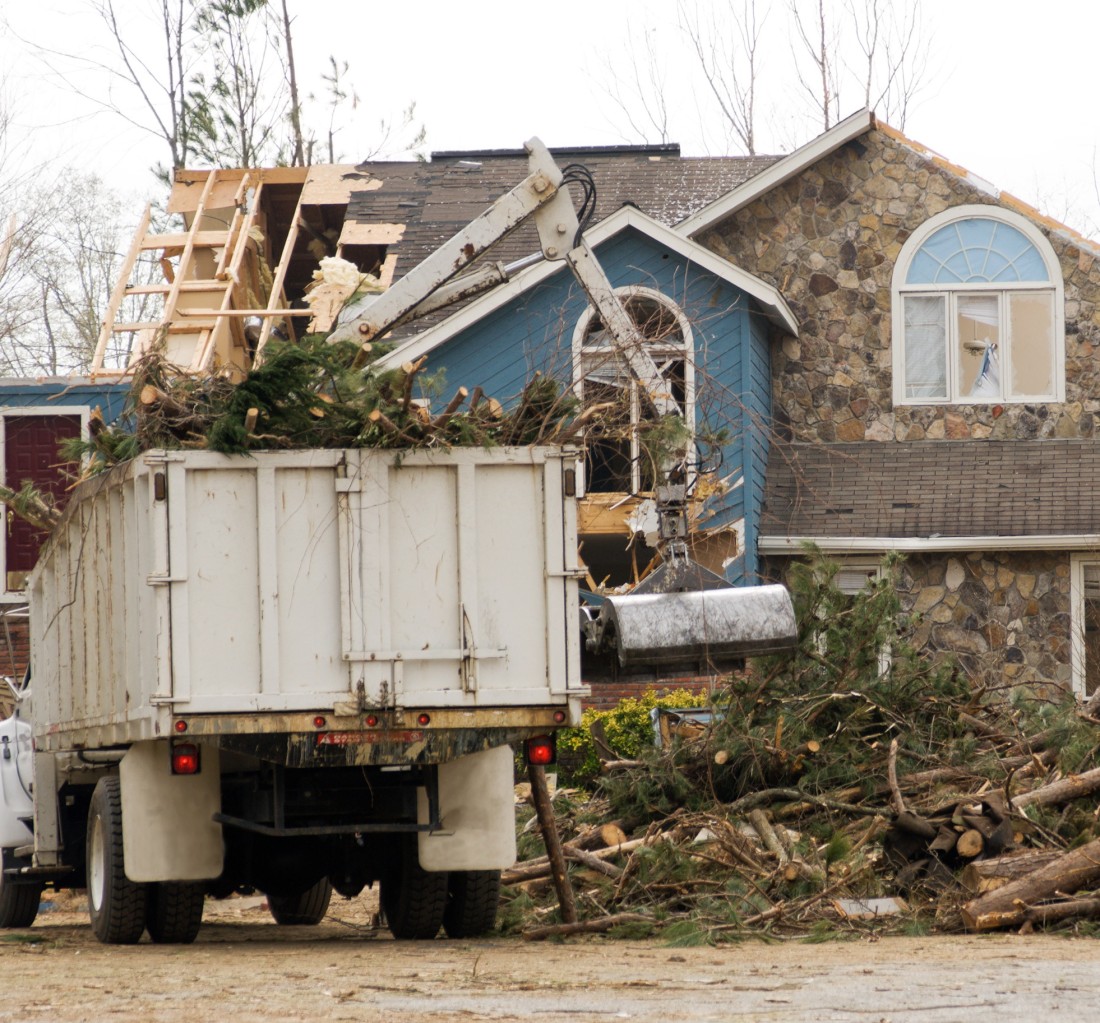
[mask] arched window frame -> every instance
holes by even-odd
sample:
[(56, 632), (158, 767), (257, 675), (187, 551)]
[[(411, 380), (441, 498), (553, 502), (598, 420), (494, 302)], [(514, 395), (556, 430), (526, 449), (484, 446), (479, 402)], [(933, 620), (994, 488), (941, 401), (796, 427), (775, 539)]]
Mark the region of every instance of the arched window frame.
[[(658, 341), (647, 343), (647, 348), (660, 369), (664, 363), (682, 360), (684, 396), (682, 412), (685, 423), (694, 434), (695, 420), (694, 338), (689, 320), (680, 308), (665, 295), (655, 289), (634, 285), (614, 289), (614, 293), (629, 311), (632, 300), (643, 299), (658, 304), (674, 316), (681, 340), (676, 344)], [(605, 354), (603, 350), (585, 344), (591, 323), (598, 313), (590, 304), (576, 323), (572, 337), (572, 371), (574, 392), (583, 405), (586, 399), (584, 386), (586, 357), (596, 354)], [(637, 427), (641, 419), (642, 408), (638, 382), (630, 378), (630, 412), (632, 425), (630, 454), (631, 470), (629, 493), (643, 492), (642, 458)], [(626, 364), (622, 363), (623, 377), (630, 377)], [(589, 481), (585, 479), (584, 484), (587, 491)]]
[[(1035, 225), (1019, 214), (990, 205), (972, 204), (949, 209), (931, 218), (914, 231), (902, 248), (895, 264), (892, 282), (892, 338), (893, 396), (895, 405), (970, 405), (998, 403), (1059, 402), (1065, 401), (1065, 341), (1064, 286), (1060, 265), (1048, 241)], [(956, 325), (959, 295), (997, 295), (1000, 324), (1010, 324), (1008, 305), (1012, 294), (1048, 294), (1051, 300), (1051, 327), (1052, 349), (1051, 386), (1048, 392), (1028, 393), (1012, 390), (1012, 350), (1014, 342), (1009, 328), (1002, 342), (1000, 394), (979, 396), (961, 393)], [(1049, 275), (1046, 282), (974, 282), (919, 284), (905, 284), (914, 258), (931, 236), (946, 225), (976, 218), (1001, 222), (1019, 231), (1035, 247)], [(906, 339), (905, 304), (907, 296), (943, 297), (947, 334), (946, 394), (942, 396), (907, 396), (906, 391)]]

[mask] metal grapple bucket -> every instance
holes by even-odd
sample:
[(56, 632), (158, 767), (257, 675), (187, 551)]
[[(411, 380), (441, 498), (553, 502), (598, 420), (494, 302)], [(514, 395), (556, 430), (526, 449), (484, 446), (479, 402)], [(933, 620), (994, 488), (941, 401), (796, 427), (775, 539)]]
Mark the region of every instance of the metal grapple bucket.
[(682, 592), (642, 593), (605, 597), (597, 616), (586, 625), (588, 651), (597, 654), (614, 654), (620, 670), (676, 665), (708, 674), (721, 672), (738, 665), (745, 657), (793, 650), (798, 638), (795, 617), (789, 593), (782, 584), (750, 587), (727, 587)]

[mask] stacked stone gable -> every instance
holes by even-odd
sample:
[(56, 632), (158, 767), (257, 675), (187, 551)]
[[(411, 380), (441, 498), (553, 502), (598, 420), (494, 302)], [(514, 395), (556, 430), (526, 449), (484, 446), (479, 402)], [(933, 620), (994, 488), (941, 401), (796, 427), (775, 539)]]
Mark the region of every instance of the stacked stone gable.
[[(785, 338), (775, 352), (773, 369), (774, 411), (778, 431), (800, 441), (904, 441), (949, 439), (1093, 437), (1100, 408), (1100, 267), (1097, 252), (1065, 230), (1034, 217), (1061, 263), (1065, 282), (1066, 402), (1062, 404), (892, 406), (891, 288), (894, 265), (909, 235), (933, 216), (957, 205), (998, 203), (957, 169), (909, 144), (885, 129), (874, 129), (843, 146), (731, 216), (699, 239), (705, 246), (780, 289), (800, 323), (800, 338)], [(1009, 208), (1028, 214), (1018, 203), (1004, 199)]]

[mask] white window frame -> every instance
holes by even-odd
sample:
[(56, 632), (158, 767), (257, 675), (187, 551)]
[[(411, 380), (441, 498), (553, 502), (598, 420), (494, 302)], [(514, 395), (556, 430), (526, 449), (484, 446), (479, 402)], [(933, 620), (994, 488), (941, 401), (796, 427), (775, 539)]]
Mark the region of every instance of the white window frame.
[(1074, 694), (1080, 699), (1084, 699), (1086, 692), (1087, 650), (1085, 640), (1085, 570), (1087, 566), (1100, 566), (1100, 554), (1071, 554), (1070, 567), (1070, 612), (1071, 683)]
[[(892, 334), (893, 400), (895, 405), (975, 405), (1065, 402), (1065, 333), (1064, 284), (1061, 268), (1048, 240), (1031, 221), (1012, 211), (985, 204), (970, 204), (946, 210), (924, 222), (906, 241), (895, 263), (892, 282)], [(957, 300), (959, 295), (995, 294), (1000, 296), (999, 310), (1002, 339), (1002, 377), (1011, 381), (1011, 341), (1009, 337), (1008, 296), (1013, 293), (1051, 294), (1053, 299), (1052, 345), (1054, 350), (1053, 391), (1049, 394), (1013, 394), (1006, 383), (1003, 397), (983, 398), (959, 394), (957, 362)], [(1035, 246), (1048, 272), (1049, 282), (969, 282), (946, 284), (905, 284), (912, 261), (930, 236), (948, 224), (974, 218), (999, 221), (1019, 231)], [(944, 397), (907, 397), (905, 393), (905, 296), (944, 297), (946, 303), (947, 393)]]
[[(645, 299), (661, 306), (674, 316), (682, 341), (677, 345), (654, 343), (649, 349), (659, 366), (662, 359), (670, 357), (682, 358), (684, 363), (684, 386), (685, 398), (681, 412), (683, 421), (695, 436), (695, 393), (694, 336), (688, 319), (679, 306), (659, 291), (643, 286), (629, 285), (614, 289), (614, 293), (626, 306), (632, 298)], [(595, 308), (589, 305), (576, 323), (572, 337), (572, 373), (574, 394), (583, 402), (584, 366), (585, 356), (591, 354), (584, 345), (590, 324), (598, 314)], [(641, 490), (641, 452), (637, 429), (632, 431), (631, 450), (631, 493), (636, 494)], [(641, 417), (641, 400), (638, 390), (638, 381), (630, 378), (631, 424), (637, 424)], [(583, 493), (586, 489), (585, 462), (582, 458), (580, 465)], [(629, 369), (623, 361), (622, 366), (624, 375), (629, 376)]]
[[(7, 468), (5, 460), (7, 425), (8, 419), (23, 418), (33, 416), (79, 416), (81, 424), (81, 437), (87, 441), (89, 434), (89, 419), (92, 406), (84, 405), (30, 405), (26, 406), (11, 406), (0, 408), (0, 480), (13, 489), (19, 488), (8, 483), (7, 476)], [(8, 590), (7, 585), (6, 543), (0, 543), (0, 603), (5, 604), (25, 603), (26, 599), (26, 590)], [(7, 504), (0, 502), (5, 532), (8, 512)]]

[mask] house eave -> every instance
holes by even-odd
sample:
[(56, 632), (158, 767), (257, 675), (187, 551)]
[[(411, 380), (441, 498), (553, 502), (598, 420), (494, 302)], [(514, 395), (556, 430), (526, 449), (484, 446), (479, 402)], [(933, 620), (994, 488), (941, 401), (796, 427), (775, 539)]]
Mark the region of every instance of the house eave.
[(1055, 550), (1064, 551), (1100, 550), (1100, 534), (1043, 534), (1045, 535), (902, 537), (787, 536), (769, 535), (758, 537), (757, 552), (762, 555), (800, 554), (808, 543), (828, 554), (846, 554), (900, 552), (1043, 551)]

